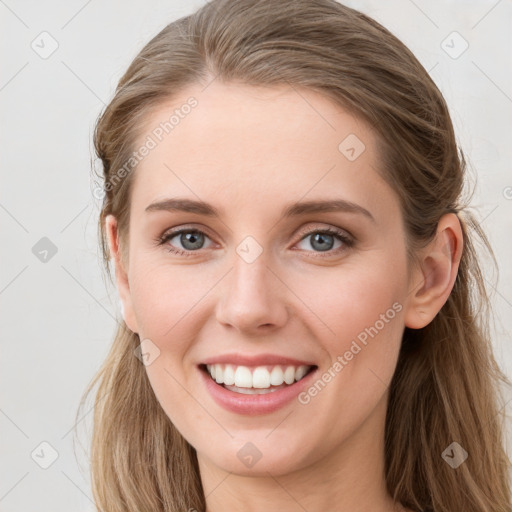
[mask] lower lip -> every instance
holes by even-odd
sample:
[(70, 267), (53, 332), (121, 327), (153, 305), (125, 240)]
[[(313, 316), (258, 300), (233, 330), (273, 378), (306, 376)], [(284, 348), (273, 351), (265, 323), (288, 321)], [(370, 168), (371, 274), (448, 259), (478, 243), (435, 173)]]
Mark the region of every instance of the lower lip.
[(291, 385), (285, 387), (275, 391), (263, 394), (244, 394), (231, 391), (218, 384), (204, 371), (204, 370), (198, 368), (207, 389), (215, 402), (227, 410), (235, 413), (253, 416), (271, 413), (281, 408), (290, 402), (302, 391), (309, 386), (318, 369), (316, 368), (300, 380)]

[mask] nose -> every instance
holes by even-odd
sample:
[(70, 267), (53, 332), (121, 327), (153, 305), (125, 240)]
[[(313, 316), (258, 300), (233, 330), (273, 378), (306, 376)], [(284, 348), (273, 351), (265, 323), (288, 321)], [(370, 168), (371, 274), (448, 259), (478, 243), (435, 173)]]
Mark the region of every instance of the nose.
[(266, 258), (262, 255), (250, 264), (236, 254), (233, 268), (226, 277), (221, 288), (221, 298), (217, 305), (216, 316), (219, 323), (235, 329), (241, 333), (248, 335), (255, 335), (277, 329), (285, 325), (288, 317), (287, 288), (282, 279), (275, 271), (268, 266)]

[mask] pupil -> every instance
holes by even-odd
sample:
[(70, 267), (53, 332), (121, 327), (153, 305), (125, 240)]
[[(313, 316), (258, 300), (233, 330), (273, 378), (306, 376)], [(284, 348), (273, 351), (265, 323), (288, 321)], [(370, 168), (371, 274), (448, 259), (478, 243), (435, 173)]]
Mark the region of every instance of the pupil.
[(318, 249), (322, 251), (329, 250), (333, 246), (332, 239), (330, 245), (329, 243), (325, 244), (325, 237), (333, 238), (332, 235), (318, 233), (314, 236), (312, 244), (314, 246), (315, 243), (320, 243)]
[(182, 235), (182, 244), (186, 247), (186, 243), (191, 243), (192, 245), (191, 249), (195, 249), (200, 248), (201, 243), (201, 236), (199, 233), (195, 232), (191, 232), (183, 234)]

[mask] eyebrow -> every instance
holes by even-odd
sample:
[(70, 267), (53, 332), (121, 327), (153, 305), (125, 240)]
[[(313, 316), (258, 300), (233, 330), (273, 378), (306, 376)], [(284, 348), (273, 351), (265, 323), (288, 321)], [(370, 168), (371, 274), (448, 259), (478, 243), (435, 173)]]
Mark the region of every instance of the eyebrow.
[[(375, 222), (373, 215), (365, 208), (355, 203), (342, 199), (335, 199), (333, 200), (315, 200), (293, 203), (285, 207), (282, 216), (286, 218), (308, 214), (316, 213), (337, 212), (344, 212), (362, 214), (373, 222)], [(145, 212), (160, 211), (180, 211), (202, 215), (210, 217), (219, 216), (219, 210), (210, 204), (199, 200), (194, 200), (182, 198), (169, 198), (153, 203), (146, 207)]]

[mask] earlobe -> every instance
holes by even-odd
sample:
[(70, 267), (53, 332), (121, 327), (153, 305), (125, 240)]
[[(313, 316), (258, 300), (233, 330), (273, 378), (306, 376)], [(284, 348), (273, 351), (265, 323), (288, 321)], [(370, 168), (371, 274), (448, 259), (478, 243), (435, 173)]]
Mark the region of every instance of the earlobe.
[(124, 265), (119, 240), (119, 236), (117, 224), (117, 219), (112, 215), (108, 215), (105, 220), (105, 226), (108, 239), (110, 255), (114, 263), (116, 284), (121, 304), (121, 312), (124, 320), (129, 329), (136, 333), (138, 332), (138, 328), (134, 312), (129, 283), (127, 270)]
[(435, 237), (429, 245), (422, 251), (421, 256), (420, 268), (414, 273), (414, 280), (411, 284), (405, 315), (405, 325), (410, 328), (415, 329), (423, 328), (431, 322), (446, 302), (453, 288), (457, 274), (463, 248), (463, 233), (459, 218), (454, 213), (446, 214), (440, 219)]

